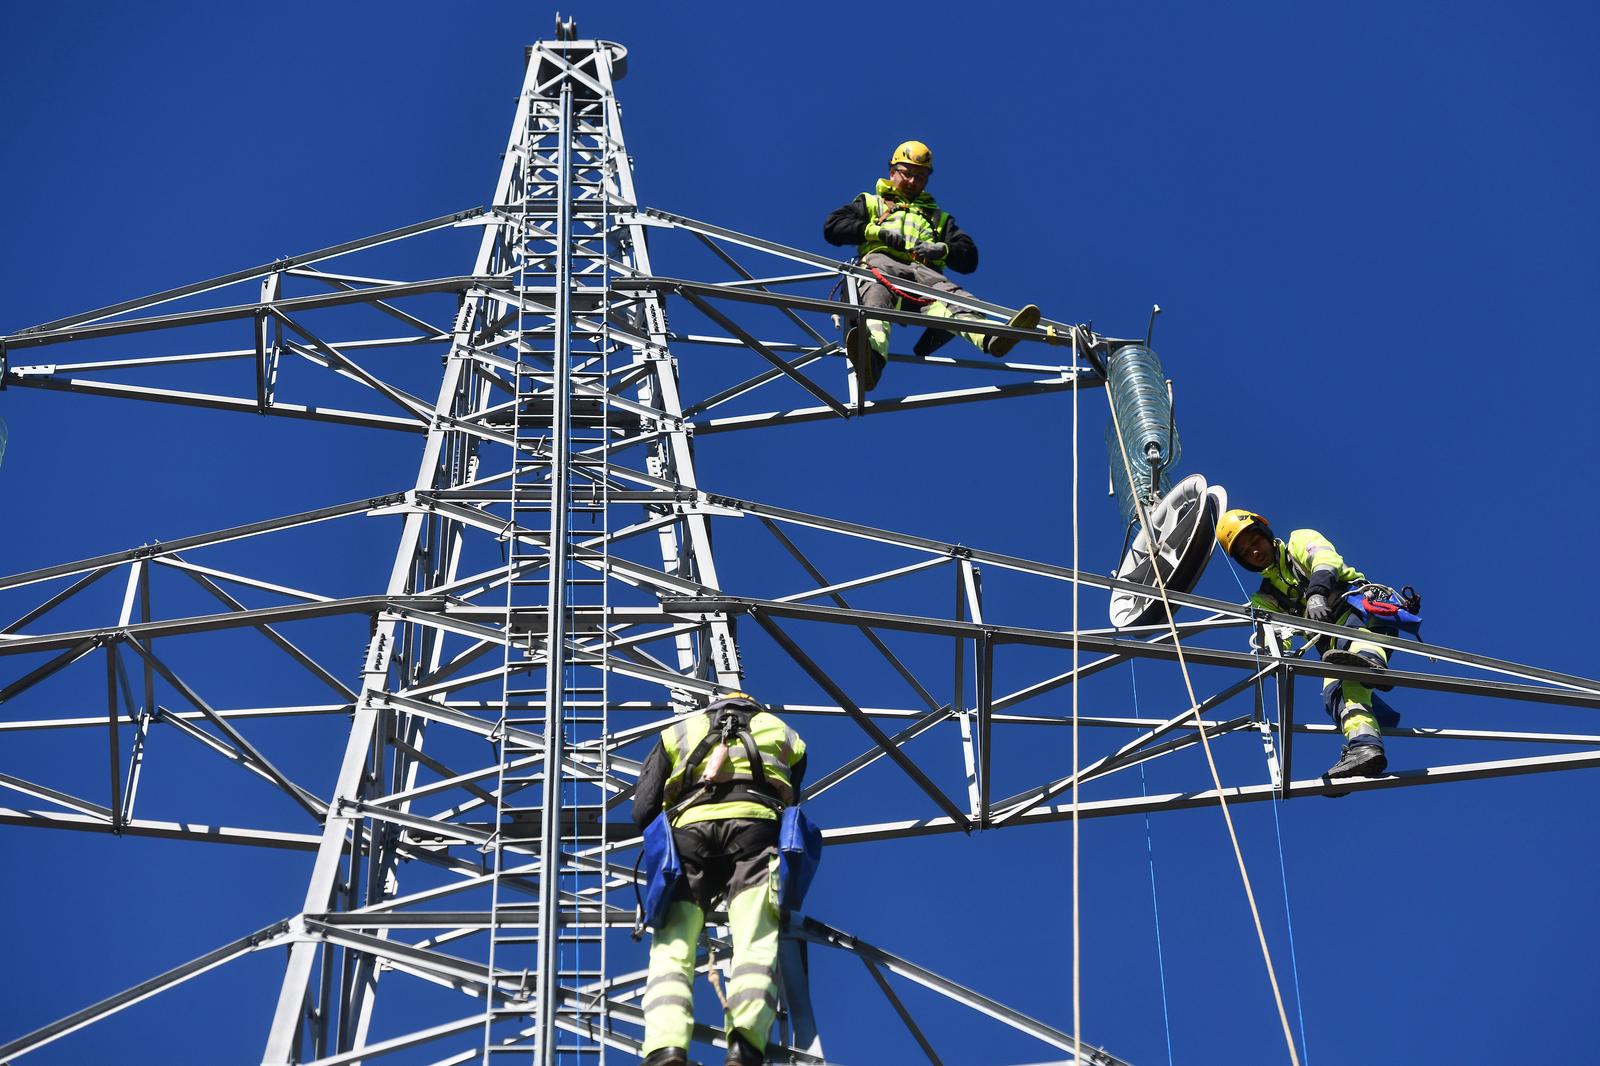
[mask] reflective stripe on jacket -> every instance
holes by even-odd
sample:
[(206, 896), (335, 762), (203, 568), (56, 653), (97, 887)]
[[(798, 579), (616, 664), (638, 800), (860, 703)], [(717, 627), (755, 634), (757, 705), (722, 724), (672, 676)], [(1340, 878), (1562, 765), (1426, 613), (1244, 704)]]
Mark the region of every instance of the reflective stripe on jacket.
[[(664, 806), (670, 807), (703, 779), (718, 784), (747, 783), (759, 789), (745, 745), (736, 737), (726, 747), (726, 757), (717, 757), (722, 744), (713, 744), (695, 767), (684, 765), (709, 732), (718, 711), (727, 703), (718, 703), (699, 714), (679, 720), (661, 738), (670, 767), (663, 789)], [(790, 771), (805, 753), (805, 742), (777, 716), (763, 710), (750, 717), (750, 733), (761, 760), (766, 792), (780, 805), (788, 806), (797, 802)], [(695, 803), (672, 820), (675, 826), (723, 818), (776, 819), (777, 813), (770, 804), (748, 799)]]
[[(866, 239), (858, 246), (858, 255), (864, 257), (873, 252), (881, 252), (903, 262), (913, 261), (909, 250), (922, 243), (939, 241), (950, 218), (949, 214), (939, 209), (934, 199), (925, 192), (910, 202), (901, 198), (887, 179), (878, 179), (875, 193), (861, 193), (868, 215), (869, 225), (876, 224), (880, 229), (898, 232), (905, 238), (906, 251), (897, 250), (875, 239)], [(943, 272), (945, 258), (926, 263), (934, 269)]]
[(1313, 572), (1331, 569), (1336, 586), (1332, 591), (1338, 593), (1345, 587), (1366, 581), (1364, 575), (1346, 564), (1332, 544), (1318, 530), (1298, 529), (1292, 532), (1287, 542), (1275, 540), (1275, 561), (1263, 572), (1261, 586), (1250, 598), (1251, 604), (1267, 610), (1303, 615), (1306, 592)]

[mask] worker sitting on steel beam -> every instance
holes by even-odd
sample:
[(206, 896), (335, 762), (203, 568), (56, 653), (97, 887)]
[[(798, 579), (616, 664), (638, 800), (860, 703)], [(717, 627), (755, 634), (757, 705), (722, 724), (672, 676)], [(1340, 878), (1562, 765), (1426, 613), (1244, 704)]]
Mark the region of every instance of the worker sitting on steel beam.
[(781, 720), (741, 691), (711, 703), (702, 713), (683, 717), (665, 732), (642, 767), (633, 807), (634, 821), (643, 831), (664, 812), (681, 867), (663, 920), (655, 925), (644, 997), (645, 1039), (642, 1048), (645, 1066), (685, 1066), (694, 1025), (693, 980), (698, 945), (707, 915), (720, 897), (726, 908), (733, 949), (731, 979), (724, 998), (729, 1066), (760, 1066), (777, 1009), (776, 968), (779, 946), (779, 813), (797, 803), (806, 764), (805, 742)]
[[(1216, 539), (1233, 559), (1250, 571), (1263, 574), (1260, 589), (1249, 598), (1253, 607), (1298, 615), (1314, 622), (1353, 626), (1374, 633), (1395, 633), (1378, 615), (1360, 612), (1347, 601), (1346, 592), (1365, 585), (1365, 576), (1347, 564), (1323, 534), (1311, 529), (1295, 529), (1287, 541), (1275, 538), (1266, 518), (1244, 509), (1232, 509), (1223, 514), (1216, 524)], [(1379, 720), (1380, 716), (1396, 717), (1380, 699), (1375, 707), (1373, 688), (1356, 680), (1327, 679), (1323, 685), (1324, 706), (1340, 727), (1346, 741), (1340, 758), (1325, 776), (1335, 778), (1380, 776), (1387, 766)], [(1387, 668), (1388, 652), (1383, 646), (1356, 638), (1323, 638), (1316, 642), (1324, 662), (1382, 672)]]
[[(925, 190), (933, 168), (932, 152), (924, 143), (912, 140), (900, 144), (890, 157), (888, 178), (877, 180), (875, 192), (864, 192), (830, 214), (824, 224), (824, 238), (833, 245), (857, 245), (860, 262), (878, 278), (864, 287), (860, 301), (867, 308), (919, 311), (927, 316), (958, 321), (985, 321), (979, 313), (951, 308), (945, 302), (902, 291), (894, 282), (903, 280), (969, 300), (975, 297), (944, 277), (945, 268), (969, 274), (978, 266), (978, 251), (971, 237), (961, 230)], [(890, 323), (881, 319), (868, 317), (864, 326), (854, 325), (846, 332), (845, 347), (864, 392), (875, 387), (887, 362)], [(1012, 338), (969, 332), (962, 334), (983, 351), (1000, 359), (1017, 343)], [(930, 327), (912, 349), (924, 358), (951, 337), (950, 332)], [(1013, 316), (1007, 325), (1031, 330), (1039, 322), (1040, 309), (1030, 304)]]

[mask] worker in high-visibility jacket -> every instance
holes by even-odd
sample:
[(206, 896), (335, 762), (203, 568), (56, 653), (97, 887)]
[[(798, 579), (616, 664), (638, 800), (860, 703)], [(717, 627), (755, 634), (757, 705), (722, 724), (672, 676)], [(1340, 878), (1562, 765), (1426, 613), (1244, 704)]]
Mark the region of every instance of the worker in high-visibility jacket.
[[(896, 281), (908, 281), (959, 297), (974, 299), (970, 293), (945, 278), (945, 268), (967, 274), (978, 268), (978, 251), (973, 241), (925, 190), (934, 165), (930, 148), (915, 140), (900, 143), (889, 160), (888, 176), (877, 181), (874, 192), (864, 192), (830, 214), (824, 224), (824, 238), (833, 245), (857, 245), (860, 262), (879, 279), (864, 286), (860, 301), (867, 308), (919, 311), (930, 317), (963, 321), (985, 321), (978, 312), (954, 309), (940, 299), (929, 302), (895, 288)], [(887, 362), (890, 322), (869, 317), (864, 328), (853, 325), (846, 334), (845, 347), (864, 392), (875, 387)], [(991, 337), (981, 332), (963, 332), (972, 343), (996, 359), (1005, 356), (1017, 341), (1012, 337)], [(929, 330), (913, 349), (920, 358), (928, 355), (950, 337), (949, 331)], [(1029, 304), (1011, 318), (1008, 325), (1029, 330), (1039, 323), (1040, 310)]]
[(645, 1017), (644, 1066), (684, 1066), (694, 1024), (693, 977), (697, 949), (707, 914), (720, 897), (726, 907), (733, 948), (731, 979), (726, 990), (725, 1019), (728, 1041), (727, 1066), (757, 1066), (764, 1062), (766, 1042), (777, 1011), (776, 971), (779, 941), (779, 811), (798, 802), (806, 763), (806, 747), (799, 735), (743, 692), (735, 692), (710, 704), (702, 713), (685, 716), (664, 733), (642, 767), (633, 807), (633, 818), (641, 830), (666, 810), (683, 870), (673, 893), (667, 919), (654, 933), (642, 1006)]
[[(1365, 583), (1365, 575), (1347, 564), (1328, 539), (1314, 529), (1294, 529), (1287, 541), (1277, 539), (1263, 516), (1240, 508), (1226, 511), (1217, 521), (1216, 537), (1226, 552), (1244, 568), (1263, 575), (1259, 590), (1250, 596), (1250, 603), (1266, 610), (1299, 615), (1312, 621), (1367, 628), (1364, 620), (1347, 606), (1343, 597), (1347, 589)], [(1371, 687), (1355, 681), (1327, 679), (1323, 687), (1324, 704), (1340, 726), (1346, 742), (1340, 758), (1325, 776), (1331, 778), (1380, 776), (1388, 767)], [(1381, 672), (1387, 668), (1388, 652), (1381, 645), (1355, 638), (1317, 642), (1323, 661)]]

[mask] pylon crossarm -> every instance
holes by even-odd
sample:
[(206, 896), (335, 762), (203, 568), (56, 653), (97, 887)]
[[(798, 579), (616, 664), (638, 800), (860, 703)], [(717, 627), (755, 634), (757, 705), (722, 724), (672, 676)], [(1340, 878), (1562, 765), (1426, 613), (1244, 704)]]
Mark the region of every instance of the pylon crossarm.
[(112, 824), (113, 817), (111, 809), (46, 786), (40, 785), (9, 774), (0, 773), (0, 786), (36, 799), (42, 799), (81, 814), (104, 821), (108, 826)]
[[(256, 400), (218, 394), (193, 392), (73, 378), (59, 378), (34, 375), (25, 368), (13, 374), (7, 385), (116, 399), (138, 400), (254, 415), (262, 413)], [(366, 412), (273, 400), (265, 413), (290, 419), (411, 433), (423, 433), (426, 428), (414, 419)]]
[[(1070, 1055), (1074, 1045), (1073, 1035), (1054, 1028), (915, 963), (831, 926), (809, 915), (790, 914), (787, 935), (806, 942), (844, 951), (926, 989), (993, 1019)], [(1086, 1066), (1129, 1066), (1103, 1050), (1086, 1048), (1082, 1063)]]
[[(836, 276), (851, 276), (862, 282), (872, 282), (877, 279), (867, 268), (722, 227), (655, 208), (645, 207), (637, 215), (642, 224), (682, 230), (736, 244), (809, 266)], [(896, 285), (908, 292), (934, 300), (944, 300), (955, 306), (1008, 318), (1015, 312), (1016, 308), (974, 299), (961, 298), (908, 281), (896, 280)], [(1072, 325), (1050, 319), (1041, 319), (1041, 326), (1054, 326), (1064, 334)], [(1138, 341), (1101, 338), (1108, 345), (1114, 347)], [(1015, 331), (1020, 335), (1038, 339), (1038, 333), (1031, 331)], [(910, 321), (922, 321), (914, 317)]]
[(487, 216), (487, 208), (476, 207), (416, 223), (310, 252), (284, 258), (238, 271), (44, 323), (21, 330), (15, 336), (49, 332), (97, 322), (118, 315), (205, 293), (239, 283), (261, 279), (274, 273), (368, 249), (406, 238), (458, 225), (471, 224)]
[(85, 559), (0, 577), (0, 591), (61, 577), (73, 576), (142, 559), (154, 559), (196, 548), (226, 543), (265, 533), (318, 523), (341, 517), (368, 513), (404, 501), (404, 494), (397, 493), (327, 506), (283, 516)]
[(992, 825), (1002, 825), (1023, 811), (1049, 801), (1075, 785), (1135, 763), (1141, 750), (1181, 727), (1187, 721), (1193, 720), (1248, 688), (1270, 673), (1272, 668), (1267, 667), (1231, 685), (1192, 707), (1186, 708), (1110, 753), (1079, 768), (1075, 773), (1057, 779), (1039, 788), (998, 801), (995, 805), (1002, 809), (1002, 813), (994, 817)]
[[(856, 415), (881, 415), (897, 412), (1007, 399), (1015, 399), (1059, 392), (1070, 392), (1074, 387), (1074, 376), (1069, 372), (1061, 376), (1010, 385), (976, 387), (910, 395), (898, 398), (865, 399)], [(825, 406), (772, 411), (693, 421), (691, 425), (698, 436), (828, 420), (837, 416), (832, 407)], [(1096, 380), (1080, 382), (1083, 387), (1104, 384), (1096, 375)]]
[[(689, 619), (704, 611), (719, 613), (749, 611), (770, 616), (868, 626), (875, 629), (968, 639), (984, 639), (994, 643), (1066, 649), (1072, 647), (1076, 635), (1070, 632), (860, 610), (746, 597), (709, 596), (701, 598), (670, 598), (663, 601), (665, 611)], [(1600, 685), (1589, 681), (1590, 690), (1529, 685), (1390, 670), (1381, 675), (1383, 682), (1401, 686), (1586, 707), (1600, 707)], [(1169, 645), (1076, 633), (1077, 645), (1092, 651), (1113, 653), (1128, 658), (1151, 658), (1176, 662), (1179, 652)], [(1318, 661), (1287, 660), (1281, 665), (1292, 674), (1367, 682), (1379, 677), (1369, 670)], [(1189, 663), (1259, 670), (1260, 658), (1247, 652), (1195, 647), (1183, 652)], [(1426, 653), (1435, 658), (1456, 660), (1473, 665), (1474, 656), (1429, 645)], [(1504, 664), (1503, 670), (1522, 669), (1515, 664)], [(1538, 672), (1527, 667), (1530, 677)]]
[(750, 614), (775, 642), (827, 693), (928, 796), (952, 818), (959, 822), (968, 823), (968, 819), (914, 761), (909, 758), (845, 693), (838, 683), (809, 656), (762, 609), (758, 608)]
[[(174, 327), (202, 325), (255, 318), (264, 313), (287, 315), (388, 299), (447, 292), (464, 293), (473, 289), (496, 290), (510, 284), (506, 279), (475, 276), (455, 276), (298, 297), (288, 297), (268, 304), (254, 303), (83, 325), (11, 335), (3, 338), (8, 350), (19, 351), (53, 344), (160, 330)], [(12, 374), (20, 373), (20, 368), (13, 368)]]
[[(876, 745), (805, 786), (805, 797), (808, 801), (817, 799), (836, 785), (851, 778), (887, 754), (887, 749), (880, 745)], [(934, 727), (950, 719), (954, 713), (949, 707), (941, 707), (927, 713), (888, 739), (891, 746), (898, 749)], [(870, 712), (862, 711), (864, 715), (871, 717)]]
[(0, 1061), (10, 1062), (57, 1039), (239, 957), (260, 950), (278, 946), (292, 938), (289, 922), (279, 922), (227, 944), (24, 1036), (0, 1046)]
[(161, 620), (35, 636), (16, 636), (0, 642), (0, 657), (76, 646), (82, 641), (114, 636), (164, 638), (235, 628), (255, 628), (267, 623), (281, 623), (342, 615), (379, 613), (386, 609), (401, 611), (440, 605), (440, 598), (427, 596), (391, 598), (379, 595), (350, 597), (316, 603), (287, 605)]
[[(725, 286), (688, 279), (665, 277), (635, 277), (617, 280), (613, 285), (621, 291), (653, 291), (659, 293), (676, 293), (700, 307), (705, 298), (725, 299), (729, 301), (824, 314), (835, 314), (907, 325), (927, 326), (929, 320), (921, 312), (862, 306), (839, 301)], [(1037, 330), (1012, 327), (1000, 322), (971, 319), (960, 322), (961, 331), (1020, 340), (1042, 340)], [(937, 297), (952, 308), (976, 311), (990, 306), (941, 292)], [(999, 313), (1010, 314), (1001, 308)]]
[[(214, 712), (220, 717), (230, 719), (273, 718), (279, 719), (326, 716), (350, 713), (351, 703), (256, 708), (219, 709)], [(102, 714), (90, 717), (77, 716), (6, 721), (0, 722), (0, 733), (40, 730), (103, 728), (108, 725), (107, 715)], [(167, 711), (168, 718), (190, 721), (206, 717), (197, 711)], [(139, 725), (139, 716), (122, 712), (117, 718), (119, 725)]]
[[(1283, 787), (1268, 783), (1224, 787), (1223, 793), (1230, 804), (1403, 788), (1600, 767), (1600, 751), (1580, 751), (1524, 758), (1453, 764), (1394, 771), (1379, 777), (1341, 779), (1335, 782), (1324, 777), (1294, 781)], [(1217, 800), (1215, 789), (1098, 800), (1084, 800), (1078, 805), (1079, 817), (1087, 819), (1215, 807)], [(934, 817), (829, 828), (822, 830), (826, 844), (833, 845), (961, 832), (964, 828), (951, 819)], [(1071, 804), (1043, 805), (1021, 812), (1011, 824), (1018, 826), (1047, 824), (1072, 819)]]
[[(235, 349), (91, 360), (76, 362), (61, 362), (13, 368), (17, 377), (7, 379), (7, 385), (27, 385), (35, 376), (77, 373), (97, 373), (113, 370), (151, 368), (166, 368), (191, 364), (214, 363), (253, 359), (258, 355), (254, 348)], [(359, 351), (377, 348), (403, 348), (438, 344), (441, 339), (432, 337), (391, 337), (340, 339), (333, 343), (342, 350)]]

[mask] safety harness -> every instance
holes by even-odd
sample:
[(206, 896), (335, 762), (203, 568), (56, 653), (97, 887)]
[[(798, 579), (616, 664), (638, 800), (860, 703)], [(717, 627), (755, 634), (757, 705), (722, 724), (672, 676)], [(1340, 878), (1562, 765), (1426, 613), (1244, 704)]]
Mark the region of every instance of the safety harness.
[[(750, 723), (756, 711), (730, 706), (721, 708), (706, 734), (684, 761), (685, 775), (711, 755), (700, 779), (672, 806), (669, 821), (686, 810), (704, 803), (750, 800), (764, 804), (779, 814), (785, 809), (782, 801), (768, 785), (763, 755), (755, 741)], [(736, 740), (742, 743), (754, 781), (714, 781), (725, 762), (729, 746)]]
[[(779, 905), (784, 911), (800, 906), (819, 865), (822, 848), (822, 833), (805, 815), (797, 802), (787, 807), (768, 783), (764, 759), (751, 731), (751, 719), (761, 711), (729, 706), (720, 708), (707, 733), (683, 762), (685, 775), (710, 756), (700, 778), (669, 808), (664, 808), (644, 831), (640, 854), (634, 868), (636, 911), (633, 939), (639, 940), (646, 925), (657, 929), (665, 921), (682, 868), (673, 835), (672, 822), (686, 810), (702, 804), (752, 799), (769, 807), (779, 816)], [(724, 764), (729, 747), (736, 739), (742, 744), (751, 768), (752, 781), (712, 781)]]
[[(905, 219), (893, 224), (906, 242), (906, 249), (896, 249), (878, 241), (863, 239), (857, 252), (862, 255), (880, 251), (901, 262), (912, 262), (911, 247), (923, 240), (941, 241), (951, 216), (924, 194), (914, 200), (907, 200), (892, 191), (888, 182), (880, 179), (876, 192), (862, 194), (870, 225), (882, 227), (898, 213), (905, 215)], [(941, 259), (926, 263), (933, 269), (943, 272), (946, 260)]]

